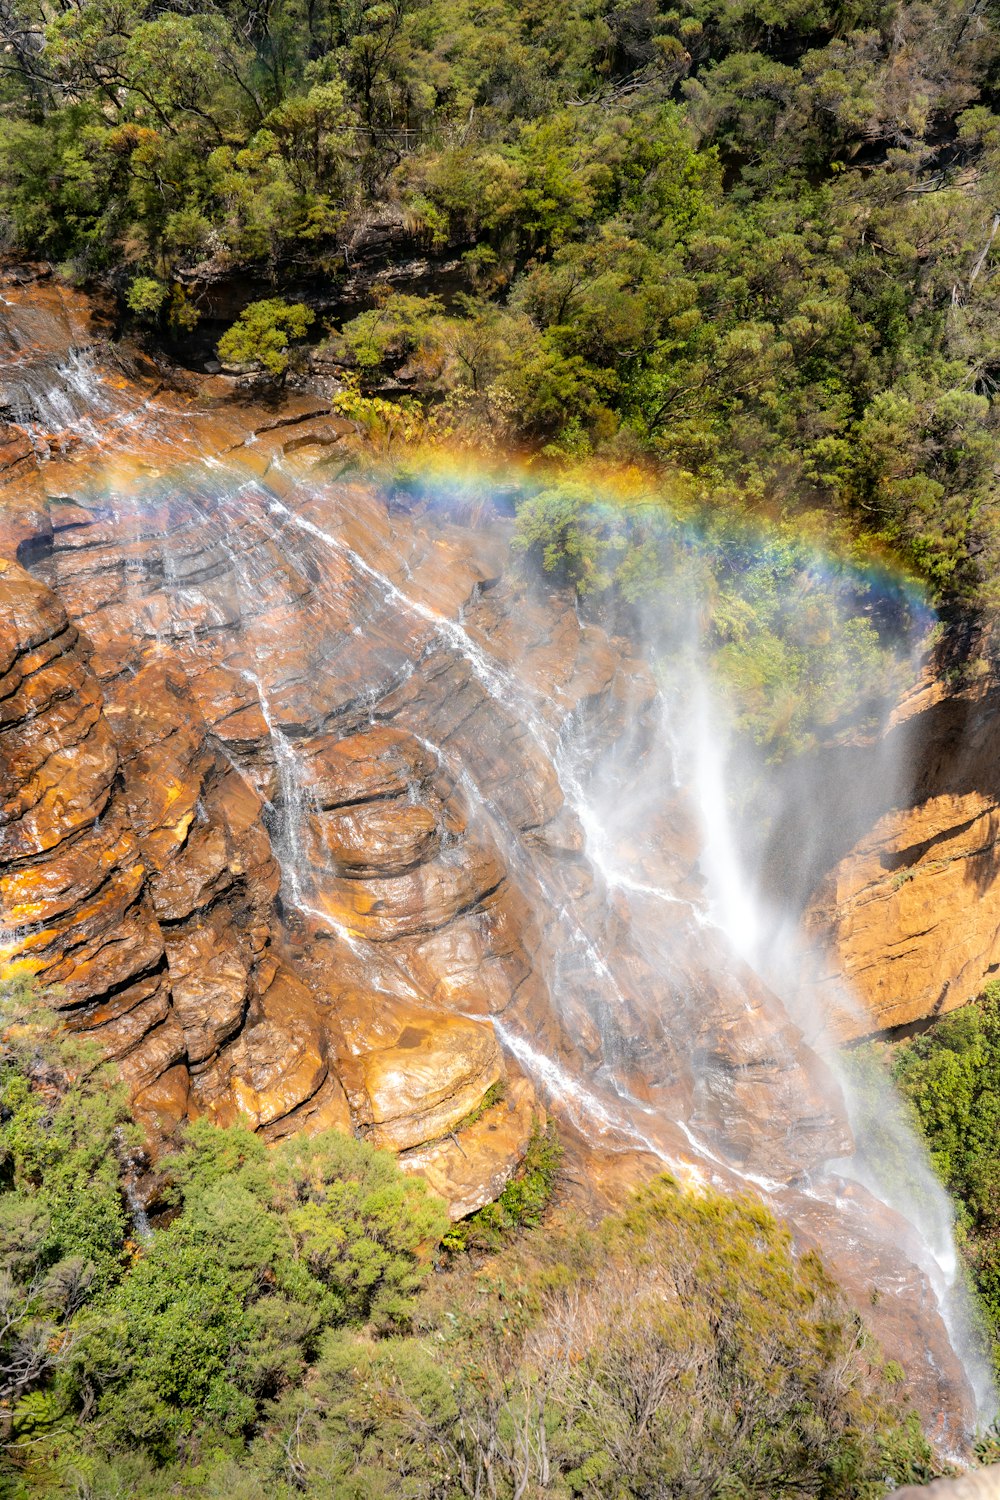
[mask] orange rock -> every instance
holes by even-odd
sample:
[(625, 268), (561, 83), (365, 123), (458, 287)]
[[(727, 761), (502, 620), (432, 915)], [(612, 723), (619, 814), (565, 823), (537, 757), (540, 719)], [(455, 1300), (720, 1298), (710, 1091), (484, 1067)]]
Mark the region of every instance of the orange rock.
[(162, 936), (150, 903), (144, 870), (118, 777), (118, 755), (97, 685), (86, 664), (79, 636), (52, 595), (16, 565), (6, 564), (0, 574), (0, 784), (4, 789), (0, 843), (0, 858), (8, 862), (0, 880), (0, 921), (4, 929), (3, 959), (53, 986), (53, 1001), (78, 1028), (92, 1032), (120, 1060), (137, 1087), (146, 1087), (183, 1058), (183, 1036), (172, 1019)]
[(35, 450), (24, 430), (11, 424), (0, 421), (0, 479), (10, 479), (10, 472), (20, 465), (34, 459)]
[[(0, 432), (0, 794), (0, 915), (7, 952), (63, 990), (58, 1003), (116, 1057), (150, 1128), (169, 1131), (185, 1112), (231, 1122), (243, 1113), (268, 1141), (294, 1131), (355, 1128), (401, 1152), (463, 1214), (500, 1190), (521, 1157), (530, 1127), (532, 1092), (507, 1064), (507, 1100), (480, 1114), (484, 1094), (506, 1071), (493, 1024), (545, 1058), (564, 1125), (579, 1120), (576, 1189), (590, 1206), (626, 1178), (639, 1180), (702, 1133), (702, 1169), (739, 1190), (747, 1173), (780, 1179), (789, 1217), (818, 1229), (861, 1306), (870, 1294), (868, 1229), (882, 1235), (878, 1277), (895, 1275), (888, 1343), (922, 1362), (924, 1408), (942, 1410), (960, 1384), (925, 1288), (897, 1244), (898, 1224), (877, 1225), (868, 1203), (827, 1220), (795, 1182), (848, 1144), (837, 1092), (777, 999), (692, 920), (683, 900), (643, 907), (641, 895), (604, 887), (555, 769), (560, 733), (579, 723), (594, 754), (626, 744), (631, 769), (657, 735), (653, 678), (628, 645), (581, 619), (569, 594), (507, 577), (507, 523), (360, 483), (311, 484), (305, 461), (333, 431), (320, 401), (294, 397), (277, 412), (229, 401), (226, 381), (155, 393), (153, 378), (105, 372), (86, 301), (51, 279), (8, 296), (0, 331), (0, 381), (34, 404), (31, 438)], [(892, 733), (916, 734), (926, 748), (920, 793), (906, 806), (865, 804), (863, 758), (845, 767), (846, 807), (865, 811), (862, 827), (839, 809), (823, 822), (833, 839), (811, 881), (835, 869), (826, 916), (859, 976), (870, 974), (892, 923), (902, 922), (913, 956), (900, 955), (895, 1002), (879, 998), (883, 1016), (917, 1013), (947, 980), (946, 1004), (979, 966), (1000, 962), (991, 851), (998, 796), (986, 703), (967, 692), (962, 722), (939, 694), (908, 701)], [(697, 847), (684, 797), (670, 790), (618, 852), (622, 865), (679, 894), (697, 893)], [(87, 431), (57, 431), (64, 405), (46, 398), (69, 359), (101, 396)], [(635, 1126), (637, 1150), (622, 1158), (618, 1110)], [(155, 419), (134, 443), (135, 416), (152, 400)], [(811, 841), (791, 835), (784, 861), (801, 860)], [(589, 1088), (608, 1103), (608, 1120), (588, 1110)], [(287, 865), (282, 891), (271, 837)]]
[(503, 1098), (467, 1125), (428, 1145), (420, 1146), (400, 1153), (400, 1165), (404, 1171), (422, 1176), (434, 1192), (443, 1198), (453, 1221), (464, 1218), (498, 1197), (524, 1157), (538, 1112), (534, 1091), (526, 1078), (516, 1078), (508, 1083)]
[(857, 1037), (934, 1017), (971, 1000), (1000, 965), (1000, 775), (995, 749), (995, 725), (1000, 709), (1000, 692), (990, 678), (954, 696), (926, 693), (881, 743), (843, 753), (855, 784), (879, 786), (879, 765), (903, 758), (914, 769), (911, 784), (891, 799), (893, 805), (874, 808), (871, 823), (834, 857), (814, 888), (805, 921), (819, 952), (818, 969), (809, 979), (826, 1006), (834, 1009), (841, 1036)]
[(238, 1035), (209, 1068), (194, 1079), (199, 1108), (206, 1108), (224, 1124), (243, 1116), (255, 1128), (280, 1134), (294, 1115), (304, 1124), (312, 1118), (313, 1128), (350, 1129), (350, 1114), (344, 1092), (330, 1066), (327, 1034), (308, 990), (287, 967), (275, 965), (269, 979), (262, 980), (261, 992)]
[(441, 927), (493, 890), (503, 877), (502, 865), (490, 851), (479, 848), (471, 855), (466, 846), (466, 861), (451, 863), (441, 857), (408, 874), (377, 879), (332, 880), (323, 894), (323, 905), (333, 919), (350, 930), (373, 941), (391, 940)]
[(403, 873), (430, 858), (438, 850), (441, 835), (434, 812), (428, 807), (407, 802), (367, 804), (359, 807), (334, 810), (315, 816), (310, 820), (310, 827), (317, 844), (337, 872), (353, 876), (383, 876)]
[(373, 1143), (399, 1150), (429, 1142), (455, 1129), (480, 1103), (489, 1089), (503, 1074), (502, 1056), (491, 1026), (461, 1017), (444, 1017), (414, 1013), (390, 1047), (367, 1051), (360, 1058), (367, 1118)]
[(320, 807), (333, 808), (383, 798), (400, 797), (426, 780), (436, 770), (437, 758), (407, 731), (390, 726), (381, 726), (337, 740), (325, 738), (304, 741), (299, 748), (305, 764), (305, 776), (313, 796)]

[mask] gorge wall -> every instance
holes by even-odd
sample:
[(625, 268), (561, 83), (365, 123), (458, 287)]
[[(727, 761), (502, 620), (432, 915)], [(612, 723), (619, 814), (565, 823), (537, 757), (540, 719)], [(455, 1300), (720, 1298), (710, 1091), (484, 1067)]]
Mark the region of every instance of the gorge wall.
[(823, 1007), (844, 978), (862, 1004), (837, 1008), (837, 1030), (848, 1040), (920, 1025), (973, 999), (1000, 967), (1000, 763), (996, 750), (1000, 688), (986, 661), (989, 645), (979, 641), (969, 669), (953, 684), (933, 664), (897, 709), (881, 737), (825, 751), (786, 772), (783, 813), (765, 850), (765, 882), (775, 899), (801, 910), (816, 962), (808, 982), (816, 1007)]
[[(910, 1373), (915, 1397), (942, 1441), (955, 1441), (971, 1421), (970, 1392), (947, 1334), (947, 1292), (919, 1228), (838, 1167), (853, 1152), (847, 1110), (827, 1057), (805, 1036), (786, 1005), (735, 953), (706, 906), (697, 811), (672, 767), (657, 685), (636, 647), (582, 620), (567, 593), (531, 587), (509, 570), (504, 518), (404, 497), (337, 472), (344, 427), (323, 400), (294, 395), (271, 407), (245, 402), (225, 379), (166, 385), (144, 362), (112, 357), (93, 307), (51, 279), (10, 275), (1, 285), (0, 592), (0, 933), (5, 964), (37, 977), (69, 1024), (98, 1039), (120, 1066), (154, 1146), (187, 1118), (246, 1119), (270, 1141), (292, 1130), (348, 1129), (392, 1150), (443, 1195), (457, 1218), (495, 1197), (523, 1158), (534, 1120), (548, 1107), (559, 1116), (580, 1193), (600, 1203), (657, 1168), (765, 1195), (805, 1244), (816, 1245)], [(836, 849), (816, 850), (787, 823), (785, 875), (799, 889), (823, 877), (809, 920), (841, 951), (851, 892), (869, 889), (863, 844), (893, 811), (855, 800)], [(970, 799), (990, 762), (985, 729), (939, 783), (929, 749), (923, 761), (937, 820), (981, 819), (960, 845), (981, 873), (992, 809)], [(973, 691), (911, 708), (891, 735), (980, 701)], [(961, 936), (957, 918), (944, 969), (979, 963), (987, 923)], [(854, 919), (857, 977), (876, 964), (879, 924)], [(914, 998), (922, 961), (909, 965)]]

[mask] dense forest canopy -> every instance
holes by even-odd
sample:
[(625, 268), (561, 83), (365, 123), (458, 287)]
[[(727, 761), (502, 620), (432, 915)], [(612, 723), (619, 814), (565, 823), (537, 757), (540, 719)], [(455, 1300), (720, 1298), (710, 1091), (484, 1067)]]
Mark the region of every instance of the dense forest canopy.
[[(756, 507), (775, 517), (817, 512), (827, 527), (885, 547), (927, 580), (939, 601), (981, 602), (994, 596), (1000, 536), (997, 508), (996, 328), (1000, 248), (1000, 118), (995, 114), (996, 16), (982, 0), (915, 0), (889, 5), (818, 0), (528, 0), (187, 0), (173, 5), (151, 0), (2, 0), (0, 8), (0, 234), (9, 246), (112, 281), (135, 320), (180, 334), (196, 322), (205, 278), (253, 269), (281, 287), (306, 273), (334, 290), (365, 247), (381, 236), (391, 251), (460, 261), (463, 290), (409, 292), (386, 281), (367, 309), (330, 331), (329, 349), (370, 396), (391, 381), (431, 405), (452, 430), (566, 454), (652, 464), (718, 505)], [(258, 318), (258, 336), (280, 365), (282, 341)]]

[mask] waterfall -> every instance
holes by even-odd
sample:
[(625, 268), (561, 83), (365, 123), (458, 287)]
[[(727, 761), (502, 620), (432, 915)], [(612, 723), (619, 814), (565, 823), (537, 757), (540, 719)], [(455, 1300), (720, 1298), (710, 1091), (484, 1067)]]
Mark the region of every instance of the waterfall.
[(121, 1126), (115, 1130), (115, 1147), (118, 1158), (123, 1192), (128, 1207), (135, 1236), (141, 1245), (147, 1245), (152, 1241), (153, 1233), (146, 1207), (137, 1189), (136, 1180), (140, 1154), (128, 1146)]
[[(847, 1190), (857, 1182), (912, 1227), (913, 1259), (926, 1275), (985, 1415), (993, 1409), (989, 1378), (977, 1352), (957, 1270), (948, 1202), (888, 1092), (885, 1114), (909, 1173), (909, 1186), (887, 1180), (866, 1141), (864, 1121), (826, 1016), (809, 1013), (797, 975), (808, 958), (793, 910), (765, 897), (734, 806), (742, 771), (718, 683), (697, 650), (691, 621), (703, 604), (690, 580), (682, 580), (670, 619), (647, 619), (645, 651), (658, 690), (626, 704), (615, 729), (596, 723), (594, 701), (537, 686), (514, 616), (503, 652), (492, 639), (477, 588), (447, 611), (434, 608), (403, 553), (389, 564), (380, 538), (345, 532), (335, 485), (303, 484), (277, 462), (267, 484), (210, 456), (198, 465), (114, 497), (107, 511), (135, 541), (151, 493), (159, 506), (171, 495), (205, 528), (202, 552), (175, 568), (169, 535), (162, 539), (162, 581), (125, 568), (125, 591), (137, 640), (197, 661), (208, 639), (229, 642), (219, 656), (247, 684), (263, 718), (274, 773), (269, 818), (287, 905), (334, 938), (374, 991), (426, 1002), (418, 976), (386, 946), (358, 937), (332, 915), (323, 895), (340, 874), (307, 847), (306, 825), (316, 811), (307, 754), (310, 737), (354, 733), (386, 721), (393, 693), (419, 675), (417, 711), (402, 722), (459, 789), (472, 826), (494, 845), (542, 929), (532, 961), (551, 1010), (554, 1043), (514, 1006), (489, 1018), (501, 1043), (549, 1105), (607, 1152), (643, 1153), (685, 1181), (754, 1190), (794, 1224), (818, 1204), (843, 1220), (845, 1241), (879, 1237)], [(726, 1025), (763, 1025), (778, 1064), (819, 1093), (829, 1070), (831, 1119), (845, 1111), (855, 1131), (855, 1152), (818, 1161), (807, 1109), (776, 1121), (739, 1096), (740, 1065), (720, 1061), (711, 1029), (712, 1007), (724, 1001)], [(573, 858), (559, 862), (540, 829), (512, 817), (494, 767), (478, 763), (475, 725), (488, 722), (507, 740), (511, 776), (530, 773), (532, 756), (555, 774)], [(44, 419), (96, 442), (92, 413), (105, 414), (92, 365), (74, 356), (66, 363)], [(448, 679), (427, 669), (439, 661), (461, 663), (468, 735), (448, 717)], [(282, 675), (283, 630), (305, 640), (310, 680)], [(150, 1231), (131, 1176), (126, 1187), (139, 1239)], [(693, 811), (698, 857), (684, 855), (684, 819)], [(842, 986), (829, 1004), (845, 1010), (856, 1002)], [(878, 1246), (905, 1263), (912, 1246)], [(258, 774), (228, 747), (238, 770)], [(155, 609), (146, 594), (162, 586)], [(769, 786), (768, 767), (752, 769)]]
[(86, 442), (100, 442), (99, 421), (112, 410), (106, 382), (99, 371), (92, 350), (70, 349), (55, 367), (23, 371), (18, 382), (18, 399), (12, 403), (12, 415), (29, 429), (41, 434), (69, 432), (77, 439)]
[[(868, 1139), (868, 1124), (851, 1069), (845, 1065), (826, 1015), (810, 1014), (803, 998), (799, 976), (818, 965), (807, 941), (787, 912), (770, 910), (745, 865), (732, 816), (732, 797), (726, 773), (736, 751), (723, 707), (700, 671), (694, 670), (695, 690), (688, 711), (672, 716), (672, 731), (689, 774), (702, 830), (701, 861), (706, 880), (708, 918), (721, 929), (734, 949), (767, 981), (831, 1067), (842, 1090), (856, 1146), (854, 1156), (828, 1163), (832, 1173), (858, 1182), (914, 1228), (921, 1247), (921, 1265), (929, 1280), (953, 1345), (962, 1362), (975, 1395), (980, 1421), (989, 1422), (996, 1416), (997, 1394), (962, 1276), (954, 1238), (952, 1205), (930, 1164), (925, 1148), (911, 1127), (886, 1073), (879, 1115), (880, 1143)], [(830, 987), (830, 1006), (841, 1011), (858, 1010), (860, 1004), (844, 980)], [(879, 774), (888, 781), (904, 775), (906, 768), (882, 764)], [(887, 1136), (892, 1150), (884, 1151)]]

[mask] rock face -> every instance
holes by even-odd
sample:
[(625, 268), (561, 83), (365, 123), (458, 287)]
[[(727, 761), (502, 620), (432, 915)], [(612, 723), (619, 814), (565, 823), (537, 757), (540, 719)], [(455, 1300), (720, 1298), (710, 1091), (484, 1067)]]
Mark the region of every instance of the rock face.
[[(406, 1005), (356, 984), (364, 965), (340, 965), (331, 950), (311, 958), (301, 919), (287, 920), (270, 829), (303, 844), (303, 870), (342, 871), (323, 898), (386, 943), (409, 936), (415, 948), (485, 891), (488, 856), (441, 860), (443, 840), (454, 846), (466, 822), (438, 773), (438, 757), (400, 728), (325, 733), (326, 703), (315, 713), (309, 700), (323, 664), (307, 650), (315, 589), (268, 546), (256, 571), (204, 521), (202, 508), (153, 494), (124, 511), (85, 498), (97, 475), (107, 501), (105, 443), (155, 391), (99, 373), (93, 309), (52, 282), (32, 283), (21, 298), (14, 287), (1, 333), (7, 358), (6, 410), (21, 421), (0, 433), (0, 648), (3, 663), (0, 842), (0, 923), (6, 960), (43, 981), (72, 1025), (95, 1035), (123, 1068), (138, 1113), (162, 1134), (186, 1116), (243, 1117), (270, 1138), (299, 1129), (352, 1128), (413, 1157), (413, 1169), (431, 1173), (463, 1214), (496, 1194), (521, 1160), (536, 1103), (530, 1085), (505, 1063), (490, 1024), (442, 1009), (439, 997), (408, 994)], [(262, 655), (314, 729), (291, 785), (257, 662)], [(507, 1074), (516, 1106), (503, 1130), (477, 1122), (461, 1140), (484, 1095)], [(233, 448), (243, 439), (222, 420), (204, 430), (205, 444)], [(261, 606), (261, 638), (248, 641), (244, 621)], [(317, 787), (307, 815), (298, 798), (314, 773)], [(260, 431), (280, 434), (283, 425), (259, 414)], [(447, 1162), (457, 1140), (465, 1170)], [(107, 430), (88, 445), (95, 416)]]
[[(591, 1204), (661, 1167), (737, 1190), (763, 1185), (809, 1243), (820, 1243), (867, 1307), (874, 1287), (892, 1292), (883, 1322), (892, 1349), (913, 1352), (917, 1394), (959, 1429), (962, 1383), (921, 1274), (900, 1252), (901, 1230), (860, 1201), (843, 1216), (818, 1207), (826, 1163), (852, 1150), (839, 1087), (775, 995), (729, 951), (703, 912), (695, 819), (665, 765), (654, 680), (631, 646), (582, 619), (566, 593), (534, 591), (509, 573), (507, 523), (328, 475), (344, 426), (315, 398), (289, 397), (277, 411), (235, 402), (226, 380), (160, 392), (152, 375), (104, 370), (90, 310), (50, 283), (5, 288), (6, 339), (29, 394), (0, 433), (0, 950), (49, 985), (71, 1024), (92, 1033), (118, 1061), (153, 1135), (201, 1114), (225, 1123), (243, 1116), (271, 1141), (293, 1130), (350, 1129), (393, 1151), (464, 1216), (498, 1195), (521, 1161), (543, 1105), (557, 1110)], [(593, 828), (596, 807), (630, 808), (635, 815)]]
[[(504, 529), (459, 524), (420, 505), (402, 509), (363, 484), (302, 485), (310, 457), (327, 453), (330, 421), (321, 402), (294, 399), (278, 414), (221, 406), (191, 416), (179, 396), (162, 394), (139, 447), (125, 435), (129, 414), (156, 393), (103, 375), (89, 308), (49, 283), (24, 290), (6, 339), (31, 380), (7, 471), (0, 553), (7, 552), (11, 607), (59, 619), (76, 685), (51, 687), (53, 701), (87, 717), (85, 754), (74, 722), (51, 765), (59, 816), (40, 798), (35, 865), (8, 847), (22, 905), (6, 914), (9, 958), (29, 960), (41, 978), (64, 983), (74, 1014), (134, 1069), (137, 1105), (163, 1130), (187, 1114), (244, 1115), (268, 1135), (331, 1124), (364, 1132), (455, 1192), (455, 1211), (494, 1195), (522, 1155), (535, 1102), (521, 1067), (530, 1056), (551, 1057), (571, 1080), (614, 1064), (645, 1112), (687, 1117), (738, 1166), (793, 1174), (847, 1148), (835, 1088), (768, 991), (722, 955), (690, 965), (692, 907), (636, 912), (608, 900), (555, 764), (569, 724), (601, 750), (641, 722), (654, 690), (645, 667), (556, 595), (535, 597), (504, 576)], [(34, 914), (45, 860), (70, 860), (75, 871), (109, 868), (105, 972), (82, 968), (95, 915), (82, 896), (49, 934)], [(507, 1103), (480, 1119), (478, 1104), (502, 1080)], [(27, 715), (19, 733), (27, 744), (40, 730)], [(677, 1129), (663, 1125), (661, 1147), (678, 1144)], [(102, 418), (96, 439), (81, 423)]]
[[(839, 1033), (850, 1039), (926, 1021), (968, 1002), (1000, 967), (1000, 767), (995, 748), (996, 725), (1000, 718), (1000, 688), (989, 674), (962, 690), (947, 692), (932, 668), (922, 685), (901, 704), (880, 741), (823, 752), (812, 766), (798, 768), (798, 784), (790, 788), (789, 808), (769, 851), (772, 884), (805, 907), (805, 924), (818, 956), (811, 984), (820, 999), (844, 991), (836, 1007)], [(826, 830), (824, 839), (807, 847), (801, 833), (807, 821)]]
[[(537, 1106), (532, 1087), (503, 1056), (490, 1023), (458, 1010), (488, 1011), (491, 995), (506, 1001), (531, 968), (522, 954), (514, 981), (500, 977), (519, 946), (512, 916), (482, 917), (482, 901), (505, 882), (496, 851), (467, 834), (467, 811), (437, 753), (404, 728), (374, 725), (361, 710), (369, 662), (395, 685), (405, 655), (380, 643), (382, 663), (360, 645), (324, 693), (324, 663), (356, 629), (320, 603), (314, 581), (284, 561), (276, 539), (253, 531), (243, 540), (253, 559), (175, 485), (120, 509), (107, 491), (105, 444), (79, 429), (103, 417), (108, 439), (152, 392), (99, 373), (91, 307), (49, 281), (8, 299), (3, 334), (9, 381), (1, 395), (20, 424), (3, 428), (0, 603), (3, 697), (0, 917), (5, 960), (43, 981), (72, 1025), (92, 1033), (121, 1064), (139, 1113), (157, 1133), (202, 1112), (225, 1122), (242, 1115), (270, 1138), (298, 1129), (352, 1128), (399, 1152), (467, 1213), (499, 1192), (523, 1155)], [(272, 834), (301, 860), (293, 881), (320, 884), (322, 944), (283, 906)], [(234, 449), (247, 435), (220, 420), (198, 430), (198, 446)], [(288, 422), (316, 419), (315, 404), (303, 403), (290, 419), (255, 418), (280, 452)], [(350, 945), (364, 938), (394, 951), (382, 966), (358, 961)], [(492, 970), (479, 927), (503, 925)], [(479, 1110), (503, 1082), (507, 1104)], [(380, 966), (392, 981), (380, 992), (369, 983)], [(104, 504), (87, 501), (97, 473)], [(403, 964), (420, 972), (420, 988), (403, 974)]]
[(3, 668), (0, 782), (4, 790), (0, 846), (5, 871), (0, 879), (0, 913), (9, 951), (48, 986), (56, 987), (56, 1001), (81, 1029), (96, 1032), (133, 1086), (139, 1111), (184, 1113), (187, 1096), (183, 1033), (171, 1008), (164, 941), (150, 898), (140, 845), (131, 821), (115, 740), (103, 711), (102, 694), (88, 666), (82, 639), (52, 595), (14, 564), (4, 564), (0, 580), (0, 662)]
[[(145, 642), (124, 671), (99, 684), (91, 665), (94, 654), (53, 593), (13, 562), (0, 571), (0, 662), (3, 668), (0, 767), (5, 795), (0, 826), (0, 911), (7, 955), (54, 990), (57, 1004), (77, 1028), (93, 1032), (119, 1061), (134, 1090), (136, 1109), (162, 1131), (186, 1115), (208, 1111), (224, 1122), (243, 1115), (270, 1136), (292, 1129), (358, 1128), (396, 1151), (431, 1145), (470, 1115), (507, 1072), (492, 1028), (471, 1018), (396, 1004), (394, 1021), (376, 996), (341, 1008), (335, 1023), (300, 976), (276, 908), (281, 876), (264, 823), (264, 803), (208, 729), (184, 669), (169, 649)], [(324, 761), (328, 798), (355, 806), (344, 871), (358, 875), (358, 923), (376, 907), (380, 942), (442, 923), (483, 886), (479, 863), (450, 881), (430, 876), (394, 904), (362, 885), (361, 874), (398, 884), (399, 872), (436, 854), (435, 820), (401, 795), (400, 769), (429, 776), (433, 760), (406, 736), (384, 730), (362, 753), (354, 735)], [(524, 1140), (508, 1131), (506, 1159), (490, 1154), (485, 1182), (503, 1181), (523, 1154)], [(365, 844), (363, 810), (376, 821)], [(351, 1085), (354, 1114), (340, 1079), (340, 1069)], [(453, 838), (460, 821), (440, 814)], [(459, 1207), (476, 1195), (464, 1184)], [(404, 831), (416, 824), (416, 843)]]

